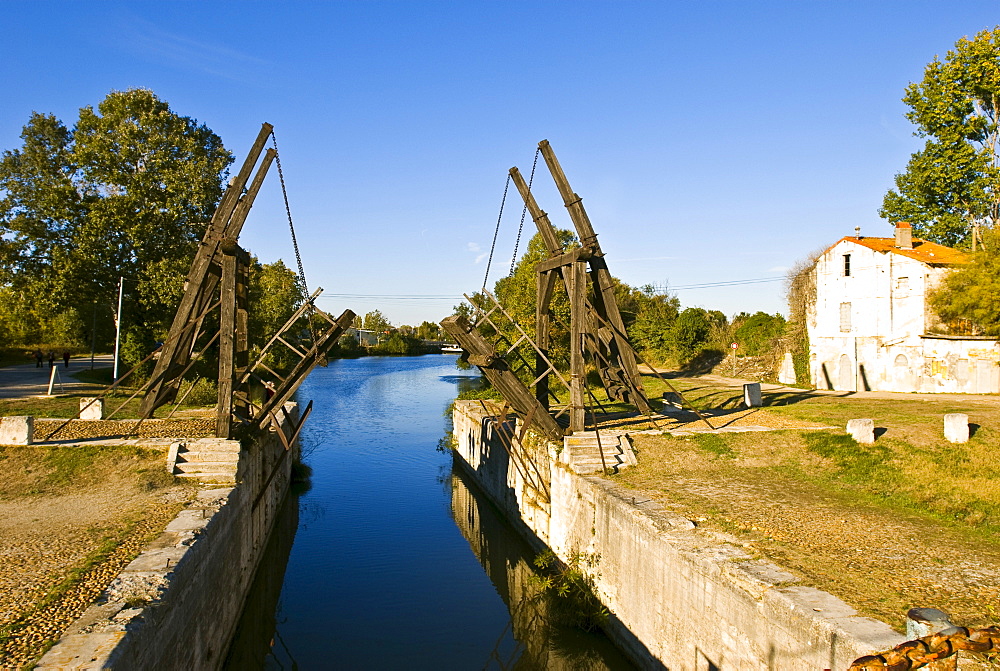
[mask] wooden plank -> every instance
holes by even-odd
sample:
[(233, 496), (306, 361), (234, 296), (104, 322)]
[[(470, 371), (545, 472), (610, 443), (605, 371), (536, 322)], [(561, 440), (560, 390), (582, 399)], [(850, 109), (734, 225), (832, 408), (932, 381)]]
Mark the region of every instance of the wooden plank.
[(237, 259), (235, 250), (225, 250), (233, 253), (224, 253), (222, 260), (223, 275), (221, 285), (220, 328), (218, 364), (218, 391), (216, 437), (227, 439), (231, 438), (233, 392), (234, 388), (234, 364), (236, 321), (236, 309)]
[(249, 268), (251, 260), (246, 252), (241, 249), (243, 253), (238, 258), (236, 293), (236, 323), (234, 365), (233, 415), (243, 421), (249, 419), (249, 405), (250, 391), (248, 385), (237, 385), (237, 381), (241, 379), (249, 364), (249, 336), (248, 332), (249, 310)]
[(224, 238), (238, 238), (244, 223), (266, 176), (268, 170), (276, 155), (275, 150), (269, 148), (265, 154), (250, 186), (240, 199), (224, 231)]
[(535, 268), (537, 272), (544, 272), (572, 264), (580, 260), (590, 260), (593, 251), (589, 248), (577, 248), (542, 261), (536, 264)]
[(556, 271), (536, 273), (536, 316), (535, 341), (538, 349), (536, 356), (535, 376), (537, 380), (535, 387), (535, 396), (541, 406), (547, 411), (549, 407), (549, 365), (548, 358), (551, 336), (550, 338), (551, 320), (549, 306), (557, 278)]
[(550, 440), (561, 441), (564, 433), (561, 427), (538, 402), (528, 389), (509, 368), (504, 360), (497, 356), (493, 348), (463, 316), (455, 315), (442, 320), (441, 325), (471, 357), (475, 357), (485, 365), (478, 366), (484, 375), (526, 422), (529, 418), (534, 427)]
[(578, 261), (565, 269), (563, 273), (568, 273), (573, 278), (570, 282), (571, 326), (570, 359), (570, 431), (575, 432), (583, 431), (585, 427), (585, 416), (586, 402), (585, 395), (586, 375), (583, 352), (583, 343), (586, 324), (585, 303), (587, 283), (586, 278), (586, 261)]
[(343, 332), (351, 326), (356, 315), (351, 310), (345, 310), (339, 318), (324, 332), (318, 335), (314, 344), (305, 357), (297, 364), (276, 389), (274, 394), (270, 400), (265, 402), (259, 414), (254, 421), (255, 428), (262, 428), (267, 421), (269, 416), (279, 407), (288, 401), (320, 358), (324, 357), (332, 347)]

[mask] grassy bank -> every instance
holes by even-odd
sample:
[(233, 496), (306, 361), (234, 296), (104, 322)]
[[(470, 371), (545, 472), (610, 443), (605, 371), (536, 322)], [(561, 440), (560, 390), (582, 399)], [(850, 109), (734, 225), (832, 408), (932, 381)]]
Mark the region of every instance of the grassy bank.
[[(732, 535), (754, 555), (768, 558), (800, 575), (804, 583), (832, 592), (863, 612), (902, 629), (906, 608), (929, 605), (951, 612), (956, 623), (974, 626), (997, 623), (1000, 597), (1000, 514), (1000, 405), (994, 397), (944, 398), (911, 395), (884, 399), (863, 395), (764, 394), (764, 405), (749, 417), (765, 425), (782, 425), (773, 418), (807, 421), (834, 427), (828, 430), (788, 429), (770, 432), (636, 435), (640, 466), (614, 477), (622, 484), (644, 490), (668, 507), (706, 526)], [(703, 411), (737, 407), (742, 400), (741, 388), (694, 377), (670, 381)], [(955, 445), (943, 439), (943, 414), (965, 411), (975, 431), (967, 444)], [(844, 433), (846, 422), (854, 418), (874, 418), (878, 436), (874, 445), (861, 445)], [(665, 388), (661, 381), (650, 381), (651, 395)]]

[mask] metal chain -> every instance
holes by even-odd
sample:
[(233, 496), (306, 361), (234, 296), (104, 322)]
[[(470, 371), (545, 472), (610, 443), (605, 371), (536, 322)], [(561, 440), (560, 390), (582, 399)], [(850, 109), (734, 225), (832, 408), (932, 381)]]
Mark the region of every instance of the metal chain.
[(484, 291), (486, 290), (489, 273), (495, 248), (500, 225), (511, 178), (509, 173), (508, 173), (498, 217), (485, 274), (482, 289)]
[(873, 655), (867, 655), (854, 660), (848, 671), (868, 671), (877, 670), (908, 671), (912, 669), (918, 669), (930, 663), (950, 657), (963, 650), (980, 653), (1000, 653), (1000, 627), (992, 626), (979, 629), (969, 629), (962, 627), (950, 628), (941, 632), (903, 643), (888, 651)]
[[(517, 255), (527, 209), (527, 203), (525, 203), (520, 219), (520, 223), (510, 266), (510, 275), (513, 275), (515, 270)], [(536, 149), (531, 172), (528, 184), (528, 191), (530, 192), (537, 163), (537, 159), (541, 149)]]
[(300, 279), (302, 283), (303, 293), (308, 296), (309, 294), (307, 282), (294, 228), (287, 192), (275, 135), (272, 129), (271, 137), (275, 152), (275, 160), (278, 172), (287, 216)]

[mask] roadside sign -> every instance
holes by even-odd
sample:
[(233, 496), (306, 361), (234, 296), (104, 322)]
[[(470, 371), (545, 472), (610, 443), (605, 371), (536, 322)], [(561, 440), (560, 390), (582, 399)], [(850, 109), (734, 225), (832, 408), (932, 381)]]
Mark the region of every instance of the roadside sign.
[(738, 344), (734, 342), (734, 343), (731, 344), (731, 348), (735, 350), (736, 349), (738, 348)]

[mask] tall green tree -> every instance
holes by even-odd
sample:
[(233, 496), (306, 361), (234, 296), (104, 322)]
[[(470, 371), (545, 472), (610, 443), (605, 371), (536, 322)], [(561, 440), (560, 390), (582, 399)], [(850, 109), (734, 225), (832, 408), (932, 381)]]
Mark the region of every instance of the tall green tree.
[(910, 84), (902, 101), (911, 108), (906, 117), (917, 126), (916, 135), (927, 138), (924, 148), (912, 155), (906, 171), (895, 176), (895, 187), (886, 194), (879, 215), (891, 222), (909, 221), (920, 237), (953, 246), (968, 242), (976, 221), (993, 227), (1000, 216), (1000, 170), (998, 156), (1000, 93), (1000, 27), (979, 32), (973, 39), (962, 37), (943, 60), (936, 57), (926, 68), (922, 82)]
[(118, 276), (127, 277), (126, 290), (130, 295), (128, 322), (158, 333), (166, 328), (179, 296), (188, 265), (223, 190), (223, 180), (232, 157), (216, 134), (190, 117), (179, 116), (150, 90), (112, 91), (96, 108), (83, 107), (72, 131), (52, 115), (33, 113), (22, 133), (22, 147), (4, 152), (0, 160), (0, 285), (31, 298), (30, 304), (51, 314), (77, 307), (85, 316), (95, 304), (107, 309), (116, 307)]
[(1000, 257), (996, 254), (1000, 244), (1000, 230), (990, 229), (984, 233), (985, 250), (977, 250), (970, 263), (949, 274), (942, 283), (930, 296), (930, 303), (948, 332), (955, 334), (989, 335), (1000, 336)]

